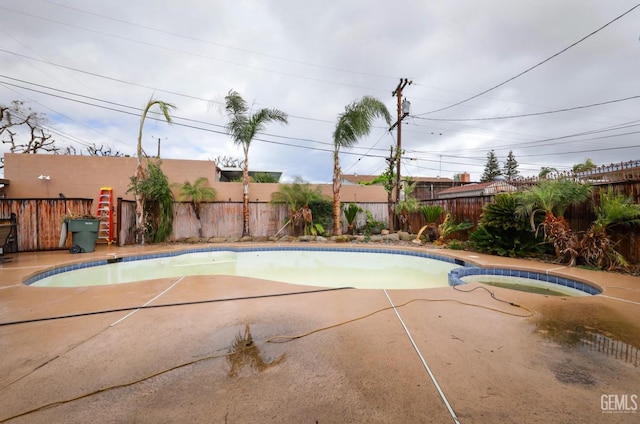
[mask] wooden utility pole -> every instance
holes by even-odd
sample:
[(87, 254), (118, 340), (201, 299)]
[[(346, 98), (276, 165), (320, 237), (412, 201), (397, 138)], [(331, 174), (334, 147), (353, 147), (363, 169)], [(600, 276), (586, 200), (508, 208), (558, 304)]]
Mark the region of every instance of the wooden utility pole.
[(396, 158), (397, 155), (394, 152), (394, 147), (393, 144), (390, 148), (390, 156), (386, 160), (388, 163), (388, 169), (386, 172), (387, 178), (384, 182), (385, 188), (387, 192), (388, 214), (388, 226), (390, 232), (394, 232), (395, 222), (394, 215), (394, 207), (393, 194), (395, 186), (394, 170)]
[(413, 83), (406, 78), (400, 78), (400, 82), (391, 95), (397, 97), (397, 121), (389, 129), (390, 132), (397, 126), (397, 159), (396, 182), (396, 203), (400, 200), (401, 190), (401, 156), (402, 152), (401, 143), (401, 123), (404, 118), (409, 115), (408, 106), (410, 102), (406, 102), (407, 110), (403, 110), (402, 92), (405, 87)]

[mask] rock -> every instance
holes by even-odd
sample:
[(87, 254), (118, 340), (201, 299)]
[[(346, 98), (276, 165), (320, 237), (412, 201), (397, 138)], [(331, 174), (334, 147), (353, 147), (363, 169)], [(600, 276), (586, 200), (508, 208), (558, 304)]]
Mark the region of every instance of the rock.
[(300, 236), (298, 237), (298, 241), (303, 242), (308, 242), (315, 241), (315, 236), (309, 235), (303, 235), (305, 236)]
[(238, 237), (231, 236), (227, 238), (226, 241), (230, 243), (235, 243), (240, 241), (240, 238)]
[(386, 235), (390, 234), (390, 231), (387, 229), (385, 229), (381, 231), (381, 235)]
[(223, 237), (212, 237), (208, 239), (209, 244), (210, 243), (223, 243), (227, 242), (227, 239)]
[(253, 241), (253, 237), (251, 236), (242, 236), (239, 241), (242, 242), (251, 242)]
[(322, 236), (317, 236), (316, 238), (316, 242), (322, 243), (326, 243), (328, 242), (327, 238), (326, 238)]
[(252, 241), (255, 242), (266, 242), (268, 241), (268, 237), (266, 236), (255, 236)]
[[(380, 236), (382, 240), (389, 241), (399, 241), (400, 239), (400, 237), (398, 233), (392, 233), (394, 234), (389, 234), (385, 236)], [(373, 240), (373, 237), (372, 238)]]
[(405, 241), (409, 241), (413, 238), (415, 238), (416, 237), (412, 237), (408, 232), (399, 231), (397, 234), (399, 238), (399, 240)]
[(192, 236), (194, 237), (189, 237), (185, 240), (185, 244), (186, 243), (194, 244), (199, 243), (203, 241), (199, 238), (201, 237)]

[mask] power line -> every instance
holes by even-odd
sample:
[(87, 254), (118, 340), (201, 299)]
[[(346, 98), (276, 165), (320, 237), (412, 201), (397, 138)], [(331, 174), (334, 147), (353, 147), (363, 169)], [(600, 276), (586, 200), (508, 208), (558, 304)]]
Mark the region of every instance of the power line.
[(414, 116), (418, 116), (431, 114), (449, 109), (462, 104), (479, 97), (504, 85), (522, 76), (536, 68), (546, 63), (584, 41), (633, 11), (640, 6), (640, 4), (638, 4), (633, 7), (582, 38), (547, 58), (512, 77), (494, 86), (468, 98), (443, 108), (438, 109), (420, 114)]
[(351, 84), (313, 78), (308, 76), (274, 70), (235, 62), (223, 59), (211, 57), (166, 46), (138, 40), (89, 28), (58, 21), (7, 8), (0, 6), (0, 9), (53, 23), (78, 29), (85, 31), (134, 43), (149, 47), (153, 47), (169, 51), (227, 64), (282, 75), (290, 77), (329, 84), (382, 92), (386, 90), (376, 88), (364, 87)]
[[(8, 85), (27, 90), (86, 105), (96, 107), (107, 110), (139, 117), (140, 113), (138, 109), (131, 106), (116, 104), (119, 106), (137, 110), (137, 112), (131, 112), (107, 106), (94, 104), (89, 102), (58, 95), (17, 85), (12, 83), (0, 82), (3, 85)], [(317, 148), (295, 144), (279, 142), (256, 137), (254, 140), (262, 141), (267, 143), (292, 147), (303, 148), (311, 150), (327, 152), (334, 152), (329, 148), (325, 149)], [(174, 121), (173, 125), (217, 134), (228, 135), (227, 131), (216, 130)], [(298, 141), (307, 141), (321, 144), (333, 147), (333, 143), (285, 136), (265, 133), (261, 133), (263, 136), (288, 139)], [(224, 128), (223, 125), (214, 124), (182, 117), (174, 116), (174, 120), (178, 120)], [(164, 123), (164, 119), (159, 118), (149, 115), (148, 119)], [(384, 158), (386, 156), (366, 154), (363, 156)], [(354, 155), (361, 155), (361, 153), (351, 152), (342, 152), (343, 154)], [(353, 147), (356, 148), (367, 149), (364, 147)], [(152, 112), (153, 115), (159, 115), (158, 113)], [(113, 102), (104, 101), (104, 102), (114, 104)], [(99, 102), (104, 100), (97, 99)]]
[(355, 71), (306, 62), (273, 55), (223, 44), (186, 35), (136, 23), (116, 18), (61, 4), (47, 0), (41, 0), (41, 1), (60, 7), (109, 20), (156, 32), (173, 36), (188, 40), (195, 41), (215, 46), (260, 56), (296, 64), (328, 70), (365, 76), (388, 79), (394, 79), (397, 77), (376, 74), (365, 72)]
[[(584, 153), (605, 151), (616, 150), (624, 150), (629, 149), (636, 148), (640, 147), (640, 145), (634, 145), (630, 146), (610, 147), (596, 149), (592, 149), (576, 151), (567, 152), (542, 154), (520, 155), (518, 157), (530, 157), (551, 156), (556, 156), (559, 154), (567, 154)], [(620, 135), (640, 134), (640, 131), (636, 132), (633, 132)], [(618, 135), (613, 136), (608, 136), (596, 138), (593, 139), (600, 139), (614, 137)]]
[(536, 116), (552, 114), (588, 108), (626, 101), (640, 98), (640, 95), (636, 95), (628, 97), (614, 100), (606, 101), (585, 105), (542, 112), (494, 117), (476, 118), (427, 118), (416, 115), (411, 115), (412, 118), (431, 121), (459, 122), (470, 121), (478, 121), (499, 120), (517, 118)]
[[(92, 76), (103, 79), (137, 87), (177, 96), (194, 100), (202, 101), (208, 103), (213, 103), (221, 105), (225, 103), (214, 100), (163, 89), (132, 82), (87, 71), (72, 67), (25, 55), (0, 48), (0, 52), (14, 55), (23, 58), (47, 64), (53, 66)], [(289, 117), (304, 120), (334, 124), (334, 122), (317, 118), (313, 118), (296, 115), (289, 115)]]
[[(87, 105), (138, 117), (139, 113), (138, 109), (134, 107), (92, 98), (93, 99), (127, 108), (136, 110), (136, 112), (132, 112), (96, 104), (53, 94), (42, 91), (20, 86), (2, 81), (1, 85), (9, 85), (51, 96)], [(333, 153), (332, 143), (306, 139), (300, 139), (293, 137), (262, 133), (263, 136), (289, 139), (299, 141), (308, 141), (326, 145), (331, 148), (319, 148), (295, 144), (280, 142), (256, 137), (255, 140), (270, 144), (307, 149), (308, 150)], [(640, 147), (635, 145), (633, 146), (628, 146), (567, 152), (558, 152), (546, 154), (528, 155), (518, 155), (518, 157), (553, 156), (569, 154), (592, 152), (611, 150), (619, 150)], [(174, 121), (173, 125), (217, 134), (228, 135), (226, 131), (215, 130), (210, 128), (205, 128), (180, 122)], [(372, 150), (381, 150), (383, 149), (365, 148), (362, 149), (369, 149), (366, 153), (346, 152), (340, 152), (345, 155), (361, 156), (358, 161), (363, 157), (378, 158), (386, 158), (386, 155), (375, 155), (368, 153)], [(603, 132), (621, 128), (612, 128), (594, 131), (541, 140), (539, 141), (549, 141), (562, 139), (592, 133)], [(173, 117), (178, 120), (219, 127), (224, 127), (224, 126), (186, 118), (178, 117)], [(578, 141), (586, 141), (616, 137), (627, 135), (638, 134), (640, 131), (599, 137)], [(442, 154), (442, 156), (470, 160), (484, 160), (477, 158)], [(476, 165), (465, 162), (445, 162), (452, 164), (480, 167), (484, 165)], [(160, 122), (164, 122), (164, 120), (150, 115), (148, 119)], [(75, 137), (66, 135), (58, 131), (51, 131), (69, 138), (72, 142)], [(417, 150), (412, 150), (407, 153), (428, 153)], [(88, 146), (88, 142), (76, 141), (81, 144)], [(406, 159), (419, 159), (409, 157)], [(431, 160), (423, 158), (420, 160)], [(360, 148), (355, 145), (354, 148)], [(72, 94), (78, 96), (82, 95)]]
[[(499, 150), (515, 148), (523, 149), (524, 148), (540, 147), (550, 144), (542, 144), (546, 142), (552, 142), (569, 138), (606, 132), (636, 127), (640, 125), (637, 120), (603, 128), (585, 131), (567, 135), (517, 143), (503, 145), (491, 146), (490, 149)], [(554, 143), (554, 145), (572, 143), (593, 140), (591, 139), (584, 139), (580, 140), (573, 140), (560, 143)], [(482, 146), (481, 148), (466, 148), (465, 151), (483, 151), (488, 149)], [(636, 133), (625, 133), (618, 135), (612, 135), (607, 137), (615, 137), (623, 135), (634, 134)], [(408, 152), (417, 153), (428, 153), (418, 150), (411, 150)]]

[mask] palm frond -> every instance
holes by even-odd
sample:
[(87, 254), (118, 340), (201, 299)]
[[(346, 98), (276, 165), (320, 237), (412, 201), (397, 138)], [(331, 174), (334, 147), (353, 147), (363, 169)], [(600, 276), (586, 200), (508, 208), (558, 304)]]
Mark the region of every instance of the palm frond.
[(349, 148), (356, 144), (359, 139), (369, 134), (373, 120), (378, 117), (383, 118), (388, 124), (391, 120), (391, 116), (388, 110), (384, 104), (376, 98), (369, 96), (365, 96), (359, 101), (354, 102), (346, 106), (344, 112), (340, 114), (333, 135), (334, 145), (337, 151), (341, 148)]

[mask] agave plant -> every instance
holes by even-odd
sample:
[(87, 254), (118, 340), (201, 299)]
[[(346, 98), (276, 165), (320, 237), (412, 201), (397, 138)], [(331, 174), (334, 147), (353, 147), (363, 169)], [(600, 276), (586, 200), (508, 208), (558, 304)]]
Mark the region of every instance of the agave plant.
[(456, 223), (450, 213), (447, 213), (443, 222), (443, 223), (438, 226), (438, 230), (439, 236), (435, 244), (446, 244), (453, 234), (456, 232), (467, 230), (473, 227), (473, 223), (469, 222)]

